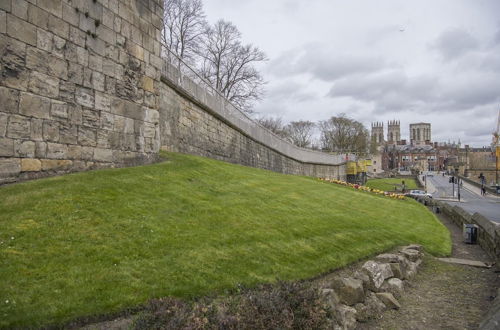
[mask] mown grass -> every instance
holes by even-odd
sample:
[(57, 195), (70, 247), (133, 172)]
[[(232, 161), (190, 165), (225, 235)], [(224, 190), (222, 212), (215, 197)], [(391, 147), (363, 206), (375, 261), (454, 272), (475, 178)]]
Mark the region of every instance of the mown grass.
[(395, 187), (402, 185), (402, 181), (405, 181), (406, 190), (413, 189), (418, 189), (417, 183), (414, 179), (408, 178), (400, 179), (402, 178), (385, 178), (381, 179), (369, 179), (365, 185), (373, 189), (378, 189), (384, 191), (396, 191)]
[(311, 178), (285, 175), (182, 154), (168, 154), (168, 161), (148, 166), (87, 172), (0, 187), (0, 327), (31, 327), (63, 323), (76, 318), (114, 312), (163, 296), (192, 297), (213, 293), (223, 293), (239, 284), (251, 286), (261, 283), (308, 278), (401, 244), (420, 243), (432, 254), (447, 255), (451, 250), (449, 234), (434, 215), (413, 200), (399, 201), (327, 183)]

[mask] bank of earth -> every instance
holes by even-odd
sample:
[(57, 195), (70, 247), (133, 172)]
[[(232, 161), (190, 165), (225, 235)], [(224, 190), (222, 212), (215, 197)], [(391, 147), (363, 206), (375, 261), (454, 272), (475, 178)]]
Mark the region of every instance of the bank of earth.
[(449, 255), (451, 249), (449, 232), (426, 208), (412, 200), (398, 200), (323, 182), (313, 178), (287, 175), (181, 154), (163, 154), (164, 162), (140, 167), (93, 171), (0, 187), (0, 327), (35, 327), (63, 324), (82, 317), (96, 317), (141, 305), (153, 298), (172, 296), (186, 299), (211, 294), (222, 294), (239, 286), (251, 287), (280, 280), (289, 281), (311, 278), (367, 257), (410, 243), (422, 244), (428, 253), (439, 256)]

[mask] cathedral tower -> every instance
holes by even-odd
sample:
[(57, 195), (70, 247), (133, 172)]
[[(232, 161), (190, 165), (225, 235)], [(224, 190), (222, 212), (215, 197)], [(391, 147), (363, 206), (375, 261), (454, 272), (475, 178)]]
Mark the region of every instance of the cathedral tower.
[(400, 121), (394, 120), (388, 122), (388, 127), (387, 140), (389, 144), (398, 144), (401, 140), (401, 138)]

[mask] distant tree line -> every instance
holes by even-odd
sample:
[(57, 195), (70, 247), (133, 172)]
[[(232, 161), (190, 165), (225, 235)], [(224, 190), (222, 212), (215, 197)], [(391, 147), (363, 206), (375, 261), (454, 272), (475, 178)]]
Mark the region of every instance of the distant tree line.
[[(202, 0), (165, 0), (164, 21), (164, 27), (162, 32), (163, 42), (173, 54), (197, 70), (200, 75), (229, 100), (243, 111), (251, 113), (254, 102), (262, 97), (264, 81), (259, 71), (255, 68), (255, 64), (267, 60), (266, 55), (257, 47), (251, 44), (244, 44), (241, 39), (241, 33), (232, 22), (222, 19), (211, 25), (207, 22), (203, 7)], [(172, 57), (171, 53), (166, 53), (166, 57)]]
[[(264, 91), (263, 87), (265, 83), (262, 76), (254, 65), (267, 60), (266, 55), (257, 47), (251, 44), (244, 44), (241, 39), (241, 33), (232, 22), (222, 19), (211, 25), (207, 22), (203, 7), (202, 0), (165, 0), (164, 21), (164, 27), (162, 33), (163, 42), (170, 51), (165, 54), (173, 63), (179, 58), (197, 71), (201, 77), (243, 111), (251, 114), (253, 104), (262, 97)], [(300, 147), (318, 149), (328, 152), (365, 154), (369, 149), (368, 131), (362, 124), (342, 114), (317, 123), (303, 120), (295, 121), (285, 124), (281, 118), (264, 118), (257, 119), (260, 124), (270, 130), (278, 136)]]
[(369, 137), (369, 132), (362, 123), (348, 117), (344, 114), (340, 114), (323, 121), (316, 123), (309, 121), (293, 121), (285, 125), (281, 118), (275, 118), (263, 117), (258, 119), (259, 123), (280, 137), (300, 147), (313, 149), (336, 153), (353, 153), (361, 155), (367, 154), (371, 145)]

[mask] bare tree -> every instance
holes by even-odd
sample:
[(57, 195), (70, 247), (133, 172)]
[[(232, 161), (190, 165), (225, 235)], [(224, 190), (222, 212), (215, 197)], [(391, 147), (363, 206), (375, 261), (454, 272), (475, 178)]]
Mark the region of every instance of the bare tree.
[(368, 131), (360, 122), (346, 117), (344, 113), (319, 123), (319, 127), (321, 132), (321, 138), (322, 148), (327, 151), (346, 153), (347, 152), (351, 152), (363, 155), (368, 151), (369, 144)]
[(203, 77), (207, 80), (229, 100), (241, 109), (249, 113), (253, 102), (262, 96), (264, 81), (254, 64), (266, 60), (265, 54), (256, 47), (250, 44), (245, 46), (241, 44), (241, 35), (236, 26), (229, 21), (219, 20), (212, 26), (208, 27), (205, 31), (203, 46), (200, 53), (201, 61), (201, 66), (200, 71)]
[(285, 127), (283, 123), (283, 121), (281, 117), (274, 118), (270, 117), (263, 117), (255, 119), (261, 124), (261, 125), (269, 130), (278, 136), (282, 138), (288, 138), (286, 130), (285, 132)]
[(312, 143), (312, 139), (313, 131), (316, 126), (316, 124), (310, 121), (295, 121), (289, 123), (285, 128), (285, 130), (291, 143), (295, 144), (297, 146), (305, 148), (310, 147)]
[(185, 61), (190, 64), (194, 64), (196, 55), (199, 51), (201, 44), (202, 35), (204, 34), (206, 25), (205, 14), (204, 15), (202, 0), (165, 0), (163, 38), (165, 45), (176, 55)]

